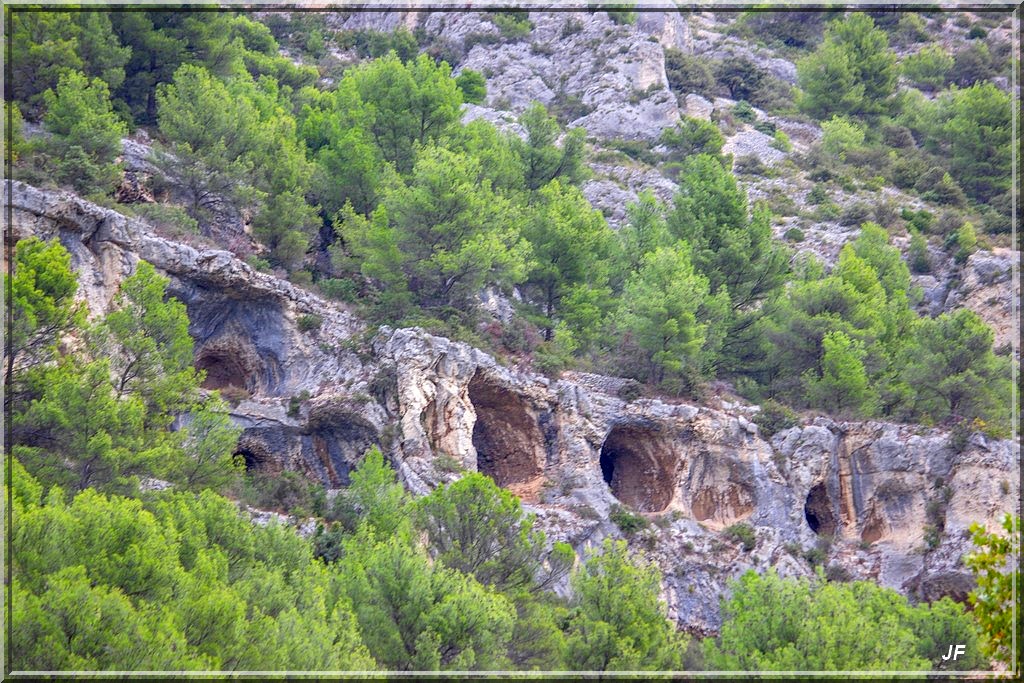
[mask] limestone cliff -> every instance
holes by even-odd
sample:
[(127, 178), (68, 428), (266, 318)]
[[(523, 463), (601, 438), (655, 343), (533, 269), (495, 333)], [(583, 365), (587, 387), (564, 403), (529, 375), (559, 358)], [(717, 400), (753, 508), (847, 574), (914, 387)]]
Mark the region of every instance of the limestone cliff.
[[(171, 293), (187, 304), (197, 366), (207, 371), (207, 386), (234, 395), (233, 416), (245, 429), (238, 448), (250, 468), (297, 470), (332, 487), (345, 486), (349, 472), (369, 445), (381, 444), (409, 490), (420, 494), (468, 469), (482, 471), (522, 497), (552, 538), (569, 540), (580, 551), (619, 531), (608, 516), (622, 502), (653, 520), (652, 527), (631, 540), (660, 563), (673, 616), (690, 629), (711, 633), (719, 625), (718, 600), (730, 578), (747, 569), (775, 567), (786, 576), (814, 572), (808, 558), (823, 562), (839, 575), (870, 579), (928, 599), (949, 593), (962, 598), (972, 584), (959, 559), (969, 548), (967, 529), (972, 522), (992, 524), (1019, 500), (1019, 445), (974, 435), (964, 447), (955, 448), (948, 433), (924, 427), (873, 422), (837, 422), (823, 417), (763, 439), (751, 420), (758, 408), (724, 401), (715, 406), (647, 399), (626, 401), (619, 397), (623, 379), (567, 372), (557, 380), (505, 368), (480, 350), (414, 329), (371, 329), (337, 305), (252, 268), (228, 252), (198, 249), (156, 236), (147, 225), (65, 193), (45, 192), (15, 181), (3, 200), (12, 207), (9, 237), (57, 238), (70, 250), (90, 310), (101, 313), (140, 258), (152, 263), (172, 279)], [(722, 531), (739, 522), (753, 527), (754, 546), (745, 548)], [(323, 321), (315, 330), (298, 322), (308, 314)]]

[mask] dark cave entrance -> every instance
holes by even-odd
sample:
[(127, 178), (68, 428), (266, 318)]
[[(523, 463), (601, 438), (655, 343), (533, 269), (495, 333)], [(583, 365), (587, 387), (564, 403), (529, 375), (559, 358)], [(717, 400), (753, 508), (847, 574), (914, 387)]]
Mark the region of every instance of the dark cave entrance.
[(211, 351), (202, 354), (195, 363), (196, 369), (205, 371), (206, 375), (202, 385), (205, 389), (224, 389), (231, 388), (249, 390), (248, 374), (240, 361), (225, 351)]
[(535, 414), (526, 399), (504, 388), (478, 372), (469, 383), (468, 395), (476, 413), (476, 419), (472, 435), (472, 442), (477, 453), (477, 470), (493, 479), (501, 487), (530, 482), (542, 475), (546, 456), (544, 437)]
[(669, 439), (659, 431), (637, 426), (619, 426), (612, 429), (601, 448), (599, 462), (603, 478), (617, 499), (639, 511), (648, 512), (660, 512), (667, 508), (672, 499), (675, 486), (674, 473), (677, 459)]
[(811, 488), (804, 506), (805, 519), (813, 532), (819, 535), (834, 535), (837, 527), (831, 499), (828, 494), (825, 483), (820, 483)]
[(243, 458), (246, 471), (250, 472), (260, 470), (264, 468), (265, 462), (264, 458), (259, 455), (252, 450), (245, 448), (240, 448), (236, 451), (235, 456)]
[(247, 436), (243, 436), (236, 448), (234, 455), (243, 459), (245, 468), (248, 473), (278, 471), (280, 468), (278, 463), (272, 458), (269, 450), (261, 440)]

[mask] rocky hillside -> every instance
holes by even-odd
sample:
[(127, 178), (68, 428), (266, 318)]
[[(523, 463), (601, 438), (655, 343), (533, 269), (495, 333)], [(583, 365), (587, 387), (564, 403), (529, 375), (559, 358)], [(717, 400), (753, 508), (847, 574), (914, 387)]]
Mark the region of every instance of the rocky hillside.
[[(950, 594), (962, 599), (972, 583), (959, 558), (969, 547), (967, 529), (972, 522), (993, 523), (1019, 499), (1019, 445), (974, 434), (965, 441), (938, 429), (876, 422), (838, 422), (823, 416), (767, 436), (752, 421), (758, 408), (722, 398), (711, 405), (643, 398), (631, 399), (622, 379), (568, 372), (560, 379), (506, 369), (480, 350), (414, 329), (371, 329), (333, 303), (251, 268), (228, 251), (196, 248), (156, 236), (149, 226), (66, 193), (46, 192), (15, 182), (5, 199), (13, 207), (12, 237), (59, 238), (71, 253), (92, 311), (103, 311), (138, 259), (145, 259), (173, 278), (170, 291), (186, 304), (196, 347), (196, 366), (207, 370), (207, 387), (235, 397), (231, 416), (246, 429), (237, 449), (251, 468), (264, 471), (296, 470), (331, 487), (345, 486), (351, 468), (370, 444), (383, 444), (406, 486), (419, 494), (466, 471), (482, 471), (522, 497), (554, 540), (568, 540), (579, 552), (630, 527), (630, 541), (656, 558), (664, 573), (664, 589), (674, 616), (688, 629), (713, 633), (719, 624), (718, 601), (729, 579), (750, 568), (776, 567), (783, 575), (809, 575), (821, 564), (831, 576), (867, 578), (926, 599)], [(645, 521), (623, 524), (626, 505)], [(321, 322), (314, 330), (301, 322), (311, 315)]]
[[(243, 431), (236, 450), (252, 473), (296, 472), (333, 490), (344, 488), (369, 447), (379, 445), (409, 491), (422, 495), (466, 472), (480, 471), (520, 497), (552, 541), (568, 541), (580, 555), (608, 537), (621, 537), (659, 563), (671, 616), (692, 633), (715, 634), (722, 623), (719, 599), (745, 570), (775, 568), (782, 576), (811, 576), (821, 569), (833, 580), (869, 579), (919, 599), (965, 598), (974, 581), (960, 559), (970, 548), (970, 524), (994, 526), (1020, 502), (1019, 444), (949, 418), (942, 425), (842, 419), (811, 407), (775, 425), (737, 384), (711, 379), (688, 399), (650, 382), (585, 372), (587, 362), (544, 374), (528, 353), (498, 354), (415, 327), (372, 324), (356, 299), (376, 294), (337, 226), (368, 225), (375, 202), (352, 212), (353, 193), (342, 196), (328, 216), (325, 196), (342, 181), (323, 177), (325, 167), (343, 174), (359, 164), (320, 140), (316, 169), (290, 174), (318, 184), (316, 202), (255, 163), (233, 172), (266, 183), (246, 188), (272, 219), (269, 227), (243, 199), (228, 197), (237, 176), (204, 195), (206, 212), (189, 214), (188, 160), (170, 154), (170, 127), (153, 112), (171, 97), (163, 90), (134, 108), (138, 127), (122, 141), (117, 193), (93, 202), (27, 174), (5, 185), (9, 244), (26, 237), (56, 238), (68, 249), (91, 315), (107, 312), (122, 282), (143, 259), (171, 278), (169, 293), (186, 304), (197, 368), (205, 371), (205, 390), (220, 392)], [(753, 207), (767, 206), (773, 239), (791, 247), (794, 267), (812, 253), (829, 269), (868, 222), (878, 223), (912, 269), (913, 292), (898, 292), (923, 317), (969, 308), (993, 329), (996, 356), (1019, 360), (1019, 252), (1011, 240), (1001, 194), (984, 187), (969, 198), (935, 160), (950, 150), (914, 138), (949, 122), (886, 122), (885, 151), (866, 143), (864, 125), (807, 115), (794, 105), (799, 63), (824, 31), (822, 19), (808, 18), (809, 44), (779, 41), (775, 27), (734, 13), (642, 11), (629, 18), (603, 12), (344, 11), (309, 16), (320, 43), (288, 13), (257, 12), (297, 70), (306, 69), (322, 92), (280, 67), (282, 87), (303, 117), (272, 119), (297, 142), (279, 149), (262, 137), (253, 147), (299, 158), (337, 113), (331, 90), (387, 36), (408, 34), (414, 50), (454, 64), (453, 74), (481, 73), (486, 93), (456, 113), (454, 123), (483, 120), (520, 138), (529, 137), (521, 119), (536, 101), (558, 120), (561, 142), (582, 129), (584, 172), (567, 180), (618, 234), (630, 225), (630, 207), (650, 196), (669, 207), (681, 189), (685, 153), (671, 137), (683, 122), (721, 134), (720, 153)], [(958, 83), (983, 54), (994, 64), (1009, 53), (1010, 19), (974, 13), (933, 12), (913, 20), (879, 16), (901, 60), (936, 45), (951, 53), (941, 84)], [(471, 292), (475, 333), (522, 319), (534, 337), (551, 343), (556, 315), (520, 315), (532, 303), (524, 275), (512, 285)], [(911, 94), (905, 68), (897, 97), (919, 97), (907, 109), (948, 106), (936, 87)], [(250, 81), (238, 89), (254, 111), (279, 105)], [(344, 180), (374, 184), (375, 201), (401, 183), (383, 174)], [(28, 121), (23, 136), (46, 144), (57, 126)], [(991, 64), (983, 79), (1005, 97), (1011, 86)], [(324, 282), (348, 284), (353, 295), (328, 298)], [(342, 151), (357, 148), (344, 126), (333, 125)], [(197, 68), (187, 75), (204, 88), (215, 80)], [(297, 213), (307, 234), (280, 227)], [(283, 209), (272, 202), (282, 195), (296, 201)], [(299, 234), (290, 259), (282, 246)]]

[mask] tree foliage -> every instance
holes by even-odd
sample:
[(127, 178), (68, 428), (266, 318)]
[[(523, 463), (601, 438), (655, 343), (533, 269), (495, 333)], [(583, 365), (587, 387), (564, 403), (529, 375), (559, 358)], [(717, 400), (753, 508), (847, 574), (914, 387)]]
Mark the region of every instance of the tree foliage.
[(799, 101), (800, 108), (821, 119), (833, 114), (863, 117), (884, 113), (888, 106), (888, 100), (894, 92), (898, 72), (896, 56), (889, 47), (886, 34), (875, 27), (872, 18), (863, 13), (854, 13), (830, 24), (821, 45), (797, 64), (799, 84), (802, 91)]
[[(979, 586), (968, 596), (973, 608), (972, 614), (985, 638), (984, 644), (988, 655), (1020, 670), (1022, 650), (1019, 623), (1021, 613), (1020, 580), (1019, 561), (1020, 535), (1020, 518), (1006, 513), (1002, 522), (1003, 534), (989, 532), (980, 524), (971, 525), (972, 540), (977, 550), (965, 558), (965, 563), (974, 574)], [(1013, 628), (1018, 631), (1014, 637)]]
[(573, 597), (567, 645), (567, 666), (576, 671), (655, 670), (668, 671), (680, 669), (685, 640), (668, 620), (663, 603), (658, 600), (659, 582), (657, 569), (642, 559), (635, 560), (630, 557), (624, 542), (615, 542), (609, 539), (603, 543), (601, 553), (592, 555), (572, 577)]
[[(962, 607), (946, 598), (936, 603), (910, 606), (902, 595), (869, 582), (835, 583), (821, 579), (782, 579), (773, 570), (763, 576), (750, 571), (733, 583), (730, 597), (723, 603), (723, 624), (718, 638), (704, 640), (705, 661), (714, 669), (740, 671), (920, 671), (949, 666), (963, 671), (983, 665), (977, 634)], [(967, 644), (967, 656), (956, 661), (942, 662), (950, 642)], [(934, 637), (940, 633), (958, 638), (948, 641)]]
[(43, 95), (47, 110), (42, 123), (53, 136), (39, 144), (40, 149), (50, 157), (46, 167), (52, 170), (54, 180), (62, 184), (69, 184), (82, 193), (109, 192), (120, 179), (121, 169), (115, 160), (121, 151), (121, 139), (127, 132), (125, 126), (113, 112), (106, 83), (98, 78), (90, 79), (78, 71), (67, 71), (60, 76), (55, 90), (46, 90)]

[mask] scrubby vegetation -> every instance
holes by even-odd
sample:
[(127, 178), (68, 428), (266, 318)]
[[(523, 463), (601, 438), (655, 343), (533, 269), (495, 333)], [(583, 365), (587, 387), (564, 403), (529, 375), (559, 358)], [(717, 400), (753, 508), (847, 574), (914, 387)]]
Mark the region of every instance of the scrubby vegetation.
[[(215, 235), (227, 206), (246, 221), (253, 240), (235, 251), (253, 265), (348, 304), (373, 325), (420, 326), (554, 374), (570, 367), (631, 378), (629, 394), (700, 397), (709, 380), (726, 380), (763, 409), (755, 420), (766, 437), (797, 424), (796, 408), (949, 426), (962, 444), (978, 428), (1000, 437), (1010, 432), (1011, 358), (993, 353), (993, 331), (969, 309), (922, 316), (911, 276), (962, 265), (991, 239), (1006, 239), (1011, 225), (1011, 97), (991, 80), (1008, 72), (1009, 54), (984, 26), (971, 27), (969, 46), (952, 53), (931, 43), (920, 15), (828, 12), (747, 12), (730, 30), (786, 51), (797, 65), (796, 89), (745, 56), (711, 60), (667, 48), (666, 73), (675, 96), (728, 97), (738, 103), (710, 122), (684, 117), (654, 143), (602, 142), (607, 154), (656, 168), (679, 186), (667, 203), (643, 192), (616, 231), (582, 194), (594, 141), (558, 123), (580, 101), (535, 102), (516, 116), (522, 138), (480, 119), (462, 123), (462, 105), (487, 99), (487, 74), (452, 68), (474, 41), (520, 41), (534, 29), (527, 12), (508, 10), (485, 15), (497, 32), (470, 36), (460, 49), (428, 41), (418, 32), (330, 31), (319, 14), (274, 15), (262, 23), (234, 12), (11, 12), (9, 29), (14, 59), (8, 97), (14, 177), (39, 185), (65, 187), (108, 205), (122, 179), (123, 137), (148, 133), (158, 202), (133, 211), (174, 235)], [(378, 449), (370, 450), (336, 499), (293, 474), (274, 478), (246, 471), (236, 448), (239, 435), (219, 394), (202, 390), (183, 304), (167, 296), (167, 280), (144, 262), (124, 281), (109, 313), (88, 319), (66, 251), (58, 244), (27, 238), (13, 252), (5, 402), (10, 428), (12, 665), (34, 670), (677, 670), (699, 649), (708, 668), (727, 670), (941, 670), (947, 642), (971, 643), (956, 668), (982, 668), (981, 649), (1006, 662), (1011, 651), (1005, 558), (1015, 553), (1012, 519), (1005, 538), (974, 530), (981, 550), (967, 562), (982, 577), (972, 620), (951, 600), (920, 606), (873, 584), (746, 575), (732, 587), (720, 636), (692, 643), (668, 619), (655, 564), (609, 540), (575, 567), (572, 548), (548, 542), (514, 497), (480, 474), (470, 474), (413, 501)], [(822, 137), (791, 163), (815, 183), (807, 198), (815, 222), (837, 222), (856, 231), (832, 267), (796, 249), (807, 240), (806, 223), (773, 237), (775, 203), (751, 202), (735, 174), (765, 175), (761, 161), (722, 156), (727, 134), (750, 125), (788, 154), (795, 145), (765, 114), (793, 116), (821, 128)], [(317, 517), (317, 532), (308, 541), (283, 524), (253, 525), (238, 503)], [(878, 193), (888, 184), (914, 196), (916, 204), (837, 203), (843, 194)], [(515, 300), (515, 318), (499, 324), (477, 305), (485, 288)], [(653, 534), (646, 517), (616, 507), (610, 519), (628, 537)], [(740, 522), (725, 532), (745, 552), (758, 544), (753, 527)], [(638, 15), (626, 6), (608, 13), (617, 30), (628, 30)], [(310, 312), (294, 322), (315, 339), (324, 319)]]

